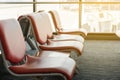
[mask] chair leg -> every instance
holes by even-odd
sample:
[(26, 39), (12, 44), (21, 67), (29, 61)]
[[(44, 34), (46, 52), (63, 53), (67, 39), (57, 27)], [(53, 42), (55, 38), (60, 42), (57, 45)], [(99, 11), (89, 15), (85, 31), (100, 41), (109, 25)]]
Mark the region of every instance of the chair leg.
[(37, 80), (44, 80), (44, 77), (37, 76), (37, 78), (36, 76)]
[(66, 80), (60, 76), (48, 76), (50, 77), (46, 77), (42, 80)]
[(80, 74), (80, 70), (78, 66), (76, 66), (75, 74)]

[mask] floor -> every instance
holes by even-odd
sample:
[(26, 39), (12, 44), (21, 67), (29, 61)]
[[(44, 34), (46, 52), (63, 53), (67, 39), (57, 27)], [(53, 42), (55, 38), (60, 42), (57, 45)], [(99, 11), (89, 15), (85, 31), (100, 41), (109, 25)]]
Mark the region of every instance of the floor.
[[(86, 40), (84, 44), (84, 48), (82, 56), (77, 57), (76, 59), (77, 67), (78, 67), (77, 72), (74, 76), (72, 80), (120, 80), (120, 41), (116, 40)], [(9, 75), (2, 75), (0, 78), (0, 80), (41, 80), (33, 77), (32, 78), (30, 77), (26, 77), (28, 78), (24, 77), (20, 78), (11, 76)], [(44, 78), (44, 80), (63, 80), (62, 78), (58, 77), (48, 77)], [(73, 55), (75, 54), (74, 52)]]

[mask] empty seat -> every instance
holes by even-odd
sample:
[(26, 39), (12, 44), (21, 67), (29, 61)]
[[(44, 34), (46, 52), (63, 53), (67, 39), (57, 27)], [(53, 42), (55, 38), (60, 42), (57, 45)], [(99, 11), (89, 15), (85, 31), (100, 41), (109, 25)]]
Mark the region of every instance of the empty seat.
[(81, 42), (77, 41), (68, 41), (70, 40), (62, 41), (52, 41), (47, 39), (49, 30), (48, 26), (50, 26), (47, 22), (46, 18), (48, 18), (48, 13), (44, 12), (40, 12), (42, 13), (35, 13), (29, 14), (24, 17), (27, 17), (28, 19), (29, 21), (30, 19), (31, 25), (33, 28), (37, 42), (42, 45), (39, 46), (41, 47), (40, 48), (44, 50), (49, 50), (64, 51), (71, 51), (69, 52), (74, 51), (75, 51), (79, 54), (77, 55), (81, 55), (82, 54), (83, 44)]
[[(67, 80), (72, 80), (72, 79), (76, 65), (74, 60), (68, 57), (37, 57), (26, 55), (25, 54), (26, 49), (25, 48), (25, 43), (23, 35), (19, 24), (17, 20), (13, 19), (8, 19), (6, 20), (0, 20), (0, 48), (2, 55), (4, 63), (9, 73), (10, 72), (12, 75), (17, 76), (57, 76), (55, 75), (60, 76)], [(27, 57), (26, 58), (26, 59), (23, 58)], [(9, 65), (8, 63), (9, 61)], [(22, 61), (22, 65), (21, 63)]]
[[(52, 26), (55, 26), (51, 24), (53, 23), (53, 22), (49, 14), (46, 14), (46, 17), (45, 15), (43, 20), (48, 24), (46, 24), (47, 26), (46, 25), (47, 33), (47, 37), (50, 39), (55, 40), (53, 41), (57, 40), (61, 40), (62, 41), (67, 40), (76, 41), (80, 41), (82, 44), (84, 42), (84, 38), (82, 36), (78, 35), (64, 34), (60, 34), (54, 35), (53, 33)], [(41, 13), (40, 11), (39, 13)], [(47, 12), (46, 11), (46, 13), (47, 13)]]
[(62, 26), (59, 14), (56, 10), (50, 10), (49, 13), (51, 14), (54, 24), (55, 28), (57, 32), (57, 33), (62, 34), (75, 34), (80, 35), (85, 38), (87, 35), (87, 31), (83, 28), (82, 28), (75, 30), (67, 30), (63, 29), (63, 26)]
[(62, 53), (57, 51), (58, 52), (54, 51), (55, 52), (51, 51), (41, 51), (37, 45), (34, 39), (33, 41), (33, 38), (35, 37), (30, 37), (33, 35), (31, 29), (30, 25), (30, 21), (25, 17), (19, 17), (18, 20), (21, 26), (22, 31), (26, 42), (26, 50), (27, 48), (26, 53), (33, 56), (42, 56), (40, 57), (46, 56), (47, 57), (48, 56), (59, 57), (57, 56), (62, 57), (69, 57), (70, 55), (70, 53), (66, 52), (63, 53), (62, 51)]

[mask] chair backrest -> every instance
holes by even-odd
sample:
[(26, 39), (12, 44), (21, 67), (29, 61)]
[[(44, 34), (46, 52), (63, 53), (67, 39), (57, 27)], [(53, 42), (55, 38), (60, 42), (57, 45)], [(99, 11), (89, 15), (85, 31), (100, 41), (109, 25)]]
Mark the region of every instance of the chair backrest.
[(27, 18), (26, 20), (26, 17), (22, 16), (19, 16), (18, 20), (20, 24), (23, 34), (25, 38), (29, 36), (30, 32), (30, 26), (29, 28), (30, 24), (30, 22)]
[(10, 62), (16, 64), (22, 61), (24, 57), (26, 49), (25, 48), (25, 44), (23, 35), (19, 24), (17, 20), (13, 19), (9, 19), (5, 20), (0, 20), (0, 37), (1, 45), (2, 45), (5, 56), (6, 59)]
[(36, 54), (39, 50), (36, 43), (35, 42), (35, 36), (34, 38), (33, 33), (31, 29), (30, 20), (25, 16), (22, 15), (18, 17), (18, 20), (21, 26), (22, 31), (25, 39), (26, 45), (26, 53), (33, 56), (33, 55), (37, 55)]
[(59, 14), (56, 10), (52, 10), (48, 12), (51, 14), (54, 24), (54, 25), (56, 29), (56, 31), (61, 31), (62, 30), (62, 26)]
[(47, 12), (41, 12), (39, 13), (34, 13), (26, 15), (28, 16), (28, 17), (31, 21), (31, 23), (33, 27), (34, 31), (37, 41), (41, 44), (45, 44), (46, 43), (48, 38), (52, 38), (53, 37), (52, 26), (49, 15)]

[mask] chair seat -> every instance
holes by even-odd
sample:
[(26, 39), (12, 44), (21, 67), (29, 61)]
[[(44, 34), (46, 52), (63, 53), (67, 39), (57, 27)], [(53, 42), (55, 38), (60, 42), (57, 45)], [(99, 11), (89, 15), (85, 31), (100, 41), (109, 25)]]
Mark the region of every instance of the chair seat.
[(81, 42), (77, 41), (51, 41), (47, 44), (49, 45), (40, 45), (40, 48), (43, 50), (48, 50), (61, 51), (75, 51), (79, 54), (77, 55), (80, 55), (82, 54), (83, 44)]
[(63, 52), (53, 51), (44, 51), (42, 50), (38, 53), (39, 54), (35, 56), (44, 57), (69, 57), (70, 55), (71, 54), (67, 52)]
[(118, 30), (114, 33), (119, 37), (120, 37), (120, 30)]
[(84, 42), (84, 38), (82, 36), (76, 35), (63, 34), (58, 34), (57, 36), (56, 34), (52, 40), (66, 40), (70, 41), (70, 40), (72, 41), (77, 40), (75, 41), (79, 41), (83, 43)]
[(87, 30), (86, 30), (83, 28), (82, 28), (75, 30), (71, 29), (73, 30), (64, 30), (62, 25), (61, 20), (59, 14), (56, 10), (50, 10), (49, 13), (50, 13), (53, 20), (54, 26), (57, 32), (57, 33), (64, 34), (75, 34), (80, 35), (85, 38), (87, 35)]
[(62, 29), (62, 31), (58, 31), (59, 34), (72, 34), (70, 35), (74, 34), (81, 35), (84, 39), (87, 35), (87, 31), (85, 29), (81, 28), (79, 29), (74, 30), (66, 29)]
[(9, 69), (13, 72), (17, 74), (32, 74), (36, 73), (40, 74), (43, 73), (41, 74), (48, 73), (61, 73), (67, 77), (69, 79), (67, 80), (71, 80), (72, 76), (73, 76), (75, 67), (76, 67), (75, 62), (75, 61), (68, 57), (53, 57), (55, 58), (51, 57), (48, 57), (44, 58), (40, 57), (28, 56), (27, 54), (27, 60), (25, 64), (16, 66), (10, 66)]
[[(76, 64), (74, 60), (68, 57), (50, 57), (50, 55), (48, 55), (47, 54), (48, 53), (51, 54), (49, 52), (44, 52), (46, 53), (45, 55), (44, 53), (43, 55), (44, 51), (39, 53), (41, 53), (41, 54), (39, 57), (33, 56), (26, 55), (26, 48), (24, 38), (19, 24), (17, 20), (15, 19), (8, 19), (4, 20), (0, 20), (0, 48), (2, 55), (3, 53), (2, 57), (4, 62), (3, 62), (5, 66), (7, 71), (11, 74), (15, 76), (47, 76), (51, 76), (49, 75), (56, 76), (60, 76), (67, 80), (72, 80), (73, 75), (75, 70)], [(58, 52), (54, 52), (54, 54), (56, 53)], [(44, 57), (40, 57), (42, 55)], [(14, 32), (13, 30), (14, 28)], [(45, 56), (46, 54), (47, 56)]]

